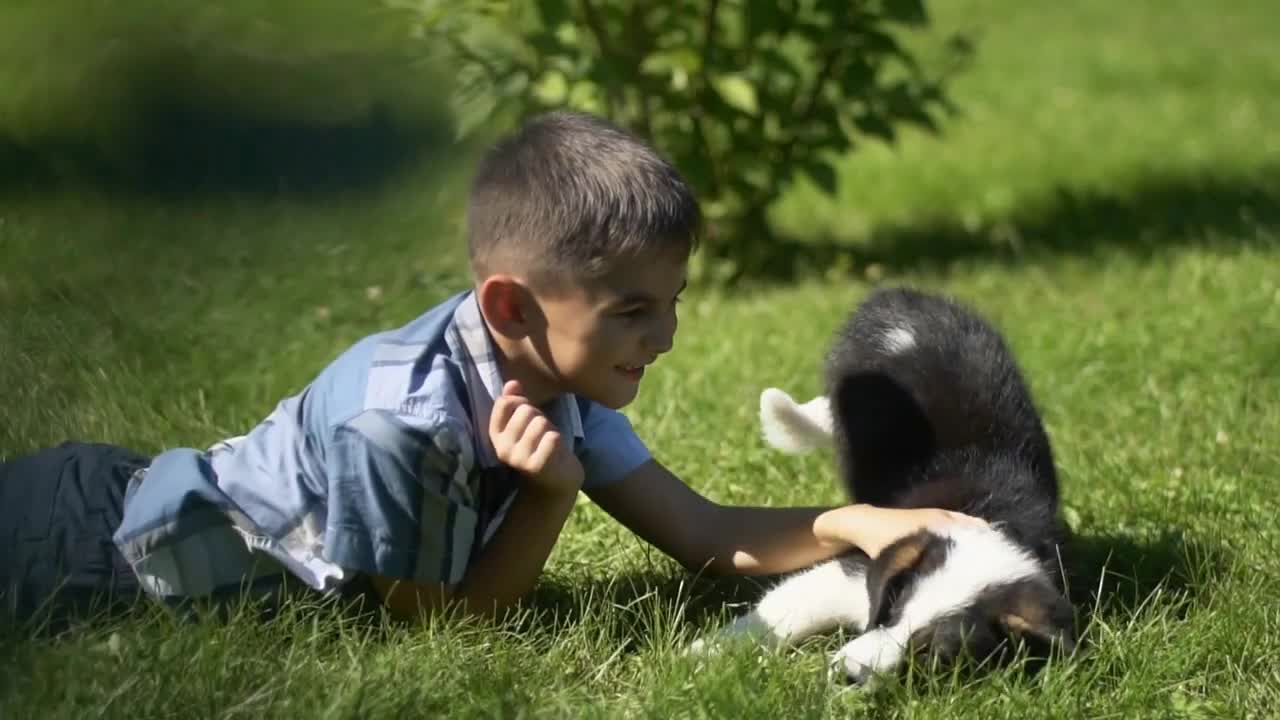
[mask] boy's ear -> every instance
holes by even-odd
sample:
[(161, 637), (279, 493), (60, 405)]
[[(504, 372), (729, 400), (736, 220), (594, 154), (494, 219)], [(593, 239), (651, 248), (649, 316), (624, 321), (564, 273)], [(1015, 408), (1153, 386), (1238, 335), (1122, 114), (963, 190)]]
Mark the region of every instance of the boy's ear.
[(512, 339), (518, 339), (526, 336), (529, 332), (530, 308), (532, 297), (527, 288), (518, 278), (507, 274), (496, 274), (485, 279), (477, 290), (477, 298), (482, 314), (493, 332)]

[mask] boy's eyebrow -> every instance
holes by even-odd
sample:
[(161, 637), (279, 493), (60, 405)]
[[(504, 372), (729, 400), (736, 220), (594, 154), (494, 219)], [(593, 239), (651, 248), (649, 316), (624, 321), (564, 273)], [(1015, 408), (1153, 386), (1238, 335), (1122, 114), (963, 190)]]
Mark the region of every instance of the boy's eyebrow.
[[(616, 305), (648, 303), (652, 304), (657, 302), (657, 299), (651, 294), (644, 291), (634, 291), (623, 294), (611, 303)], [(687, 280), (685, 280), (676, 292), (677, 296), (685, 291), (687, 287)]]

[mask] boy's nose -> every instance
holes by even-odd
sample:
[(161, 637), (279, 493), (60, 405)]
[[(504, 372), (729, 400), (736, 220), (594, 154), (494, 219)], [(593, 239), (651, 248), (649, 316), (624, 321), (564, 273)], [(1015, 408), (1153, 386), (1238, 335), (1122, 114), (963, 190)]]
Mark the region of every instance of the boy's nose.
[(645, 341), (648, 349), (656, 354), (662, 354), (672, 350), (674, 338), (678, 323), (674, 311), (666, 317), (656, 322), (647, 334)]

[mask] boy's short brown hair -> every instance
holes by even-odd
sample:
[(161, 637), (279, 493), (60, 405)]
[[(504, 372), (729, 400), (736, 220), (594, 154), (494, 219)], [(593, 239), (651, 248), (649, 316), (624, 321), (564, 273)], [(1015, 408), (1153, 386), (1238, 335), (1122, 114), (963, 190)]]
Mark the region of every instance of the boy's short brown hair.
[(676, 169), (643, 141), (595, 116), (561, 110), (536, 117), (499, 142), (484, 156), (472, 185), (468, 209), (468, 242), (471, 266), (478, 281), (496, 272), (520, 272), (536, 283), (553, 283), (596, 278), (616, 268), (620, 263), (657, 252), (680, 252), (686, 257), (695, 249), (701, 213), (694, 193)]

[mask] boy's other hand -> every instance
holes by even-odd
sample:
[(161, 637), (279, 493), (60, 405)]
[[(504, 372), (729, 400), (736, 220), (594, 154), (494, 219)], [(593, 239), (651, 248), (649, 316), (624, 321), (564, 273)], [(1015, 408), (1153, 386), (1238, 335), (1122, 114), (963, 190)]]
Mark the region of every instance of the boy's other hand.
[(490, 418), (489, 430), (490, 440), (500, 461), (523, 474), (528, 479), (530, 487), (553, 494), (575, 493), (581, 488), (584, 478), (584, 471), (578, 459), (573, 455), (571, 446), (547, 417), (523, 395), (522, 387), (518, 381), (512, 380), (505, 383), (501, 396), (496, 399)]

